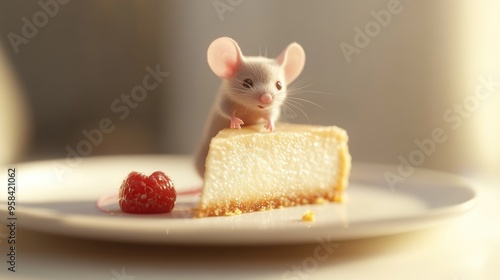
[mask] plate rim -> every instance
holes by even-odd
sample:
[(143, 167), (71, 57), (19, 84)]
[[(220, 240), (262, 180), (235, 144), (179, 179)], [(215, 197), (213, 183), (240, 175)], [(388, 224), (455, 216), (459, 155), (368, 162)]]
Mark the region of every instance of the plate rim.
[[(407, 230), (394, 230), (378, 234), (353, 234), (351, 239), (348, 233), (344, 235), (341, 234), (333, 240), (344, 240), (364, 238), (395, 234), (426, 228), (432, 225), (458, 217), (474, 208), (477, 204), (478, 197), (477, 190), (473, 185), (472, 181), (462, 176), (452, 173), (423, 168), (415, 168), (417, 172), (422, 172), (442, 176), (462, 182), (461, 189), (469, 191), (471, 196), (469, 199), (461, 203), (432, 209), (425, 215), (414, 215), (406, 217), (392, 217), (371, 221), (366, 221), (355, 223), (348, 228), (356, 227), (361, 228), (375, 225), (384, 226), (388, 224), (403, 226), (409, 224), (414, 226), (406, 226)], [(237, 240), (208, 240), (192, 240), (192, 237), (185, 240), (177, 238), (165, 238), (161, 240), (150, 240), (129, 238), (110, 238), (95, 236), (88, 236), (75, 234), (70, 234), (71, 230), (47, 230), (36, 226), (20, 223), (19, 227), (26, 229), (42, 232), (83, 238), (121, 241), (139, 243), (187, 244), (208, 244), (219, 245), (230, 244), (234, 245), (259, 244), (271, 244), (306, 243), (317, 242), (315, 238), (296, 238), (297, 240), (284, 239), (282, 240), (263, 239), (253, 240), (246, 240), (246, 242), (237, 242)], [(128, 159), (132, 158), (179, 159), (188, 160), (191, 156), (189, 155), (149, 154), (143, 155), (127, 155), (93, 156), (82, 159), (88, 162), (93, 161)], [(65, 159), (47, 159), (49, 160), (29, 161), (4, 165), (4, 167), (31, 166), (50, 164), (56, 161), (60, 161)], [(353, 171), (355, 166), (374, 167), (379, 169), (393, 168), (397, 166), (383, 163), (353, 161)], [(304, 231), (308, 231), (306, 227), (294, 227), (290, 228), (275, 228), (270, 230), (277, 232), (301, 233), (300, 236), (304, 236)], [(325, 226), (317, 227), (314, 236), (318, 236), (318, 233), (324, 233), (328, 231), (335, 232), (339, 232), (339, 229), (332, 227), (334, 223), (330, 222)], [(176, 227), (177, 236), (193, 233), (200, 230), (189, 226)], [(36, 215), (30, 214), (29, 210), (21, 209), (16, 211), (19, 217), (25, 220), (36, 219)], [(215, 234), (228, 229), (223, 227), (212, 227), (200, 228), (210, 234)], [(237, 233), (249, 230), (243, 227), (231, 230), (232, 233)], [(1, 207), (0, 213), (6, 213), (6, 207)], [(6, 200), (1, 199), (0, 204), (6, 204)], [(103, 216), (102, 219), (107, 219), (109, 216)], [(213, 219), (211, 217), (202, 219)], [(59, 219), (53, 219), (54, 222)], [(423, 220), (418, 223), (417, 220)]]

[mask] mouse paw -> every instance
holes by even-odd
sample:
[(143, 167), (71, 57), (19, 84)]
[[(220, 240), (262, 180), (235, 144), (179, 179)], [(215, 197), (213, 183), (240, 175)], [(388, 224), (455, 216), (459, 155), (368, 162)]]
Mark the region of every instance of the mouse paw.
[(273, 122), (267, 122), (265, 126), (265, 128), (269, 130), (270, 132), (274, 132), (275, 128), (275, 126)]
[(241, 125), (245, 124), (244, 123), (242, 120), (234, 116), (232, 117), (231, 118), (230, 128), (235, 129), (241, 129)]

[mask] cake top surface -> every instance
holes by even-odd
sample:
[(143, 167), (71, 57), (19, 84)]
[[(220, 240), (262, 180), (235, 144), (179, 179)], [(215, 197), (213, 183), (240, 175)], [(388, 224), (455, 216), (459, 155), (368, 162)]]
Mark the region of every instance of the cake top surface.
[[(348, 136), (345, 130), (339, 127), (335, 126), (306, 125), (305, 124), (277, 123), (276, 129), (273, 133), (277, 134), (286, 133), (299, 133), (328, 134), (333, 134), (337, 137), (343, 140), (347, 140)], [(216, 138), (226, 138), (246, 136), (250, 136), (265, 135), (271, 133), (265, 130), (264, 124), (257, 124), (255, 125), (244, 126), (240, 129), (232, 129), (228, 128), (222, 130), (218, 133)]]

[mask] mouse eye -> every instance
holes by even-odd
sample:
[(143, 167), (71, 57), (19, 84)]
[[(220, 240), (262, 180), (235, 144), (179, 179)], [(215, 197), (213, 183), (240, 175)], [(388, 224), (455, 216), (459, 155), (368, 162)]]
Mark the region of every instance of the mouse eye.
[(242, 87), (249, 88), (253, 87), (253, 81), (250, 79), (245, 79), (242, 84), (244, 86)]
[(282, 89), (282, 85), (280, 81), (277, 81), (276, 83), (276, 87), (279, 91), (280, 90)]

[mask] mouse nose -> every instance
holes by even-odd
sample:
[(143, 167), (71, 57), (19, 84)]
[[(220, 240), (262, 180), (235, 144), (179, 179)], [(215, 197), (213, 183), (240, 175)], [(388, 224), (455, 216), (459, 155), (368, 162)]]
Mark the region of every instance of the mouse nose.
[(260, 96), (260, 101), (264, 103), (264, 104), (268, 104), (272, 102), (273, 99), (271, 95), (267, 93)]

